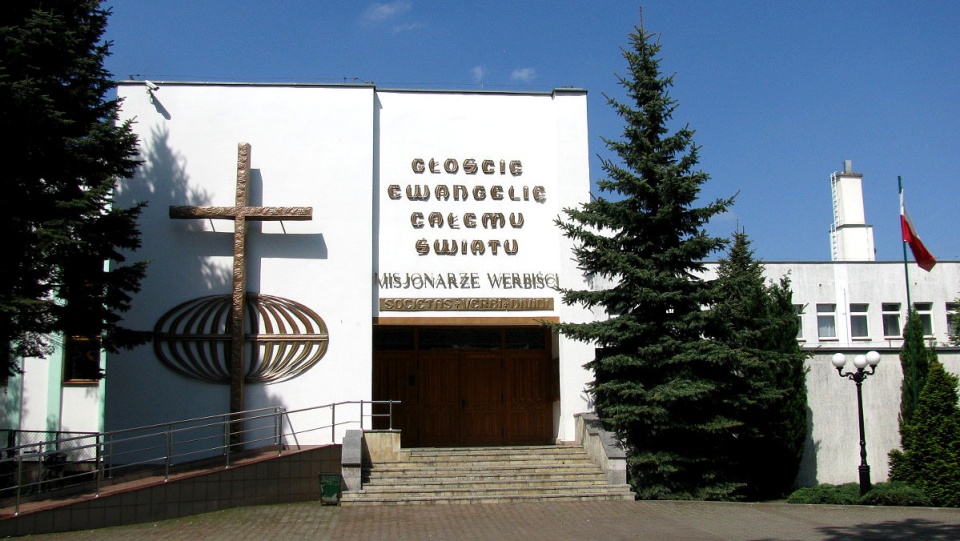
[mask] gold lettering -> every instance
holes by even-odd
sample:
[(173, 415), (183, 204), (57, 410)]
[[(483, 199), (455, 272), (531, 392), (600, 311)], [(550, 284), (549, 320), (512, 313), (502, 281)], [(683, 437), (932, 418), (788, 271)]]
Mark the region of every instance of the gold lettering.
[(468, 196), (468, 191), (466, 185), (453, 185), (453, 196), (455, 201), (462, 201), (460, 200), (466, 201)]
[(419, 255), (425, 255), (429, 253), (429, 242), (425, 239), (421, 239), (417, 241), (415, 245), (416, 251)]
[(451, 158), (444, 161), (444, 170), (448, 173), (452, 174), (456, 173), (459, 169), (459, 165), (456, 159)]
[(471, 158), (464, 160), (463, 165), (463, 169), (466, 174), (473, 174), (477, 173), (478, 169), (477, 165), (476, 160)]
[(495, 164), (493, 160), (486, 159), (482, 161), (481, 167), (481, 171), (485, 174), (493, 174), (495, 171)]
[(406, 188), (406, 195), (409, 200), (418, 201), (425, 201), (429, 199), (430, 195), (430, 191), (428, 185), (419, 186), (421, 185), (408, 185)]
[(509, 168), (511, 175), (518, 176), (522, 174), (522, 164), (520, 160), (512, 160), (509, 165)]
[(439, 173), (441, 172), (437, 169), (438, 163), (436, 160), (431, 158), (431, 159), (428, 164), (429, 171), (432, 173)]
[(441, 246), (440, 240), (434, 240), (434, 250), (436, 254), (443, 255), (455, 255), (457, 252), (457, 244), (456, 240), (450, 240), (444, 239)]
[(533, 190), (533, 196), (534, 200), (541, 203), (546, 200), (546, 189), (542, 186), (535, 186)]
[(475, 200), (480, 201), (485, 200), (486, 196), (486, 190), (484, 186), (475, 186), (473, 190), (473, 196)]
[(423, 159), (417, 158), (411, 162), (411, 166), (414, 173), (419, 173), (417, 174), (423, 173), (425, 169), (425, 165)]
[(490, 229), (494, 229), (505, 226), (505, 218), (503, 213), (484, 213), (482, 216), (482, 223), (484, 228)]
[(402, 198), (402, 192), (400, 186), (395, 184), (393, 184), (388, 186), (387, 191), (388, 197), (393, 200), (398, 200)]
[(476, 214), (471, 212), (467, 212), (463, 216), (464, 225), (468, 228), (476, 228)]
[(491, 199), (499, 201), (503, 199), (503, 190), (502, 186), (496, 185), (491, 187), (490, 191), (490, 195)]
[(517, 228), (521, 228), (524, 224), (524, 218), (522, 213), (510, 213), (510, 223), (512, 227)]
[(445, 200), (443, 201), (449, 200), (450, 192), (449, 188), (445, 185), (437, 185), (434, 190), (435, 198), (438, 200)]
[(428, 217), (427, 221), (431, 227), (442, 227), (444, 222), (443, 214), (439, 212), (431, 212)]
[(411, 224), (413, 227), (418, 229), (424, 226), (423, 220), (424, 218), (423, 213), (419, 212), (413, 212), (410, 218)]
[(516, 240), (505, 240), (503, 244), (504, 251), (509, 255), (516, 255), (518, 252), (518, 244)]

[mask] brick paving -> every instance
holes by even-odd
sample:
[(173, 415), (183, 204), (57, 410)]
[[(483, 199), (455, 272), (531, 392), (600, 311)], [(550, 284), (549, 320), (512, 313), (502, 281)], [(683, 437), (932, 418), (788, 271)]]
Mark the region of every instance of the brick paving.
[(649, 539), (657, 541), (736, 540), (960, 540), (960, 509), (793, 505), (774, 503), (754, 504), (656, 501), (628, 502), (599, 502), (516, 503), (420, 506), (372, 506), (338, 507), (307, 503), (240, 508), (154, 523), (29, 537), (37, 540), (220, 539), (232, 541), (282, 539), (349, 540), (510, 540), (533, 541)]

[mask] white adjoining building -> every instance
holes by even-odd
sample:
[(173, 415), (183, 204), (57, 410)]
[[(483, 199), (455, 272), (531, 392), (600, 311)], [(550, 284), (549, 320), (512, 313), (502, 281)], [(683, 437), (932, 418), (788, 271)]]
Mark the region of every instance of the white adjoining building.
[[(135, 178), (117, 187), (118, 205), (149, 202), (141, 220), (143, 247), (133, 257), (150, 260), (148, 274), (123, 323), (130, 328), (155, 331), (154, 343), (100, 359), (107, 376), (103, 381), (64, 381), (60, 358), (25, 361), (25, 377), (11, 380), (3, 406), (8, 429), (84, 431), (112, 430), (227, 412), (231, 405), (229, 380), (225, 349), (230, 337), (202, 338), (221, 329), (237, 283), (234, 262), (239, 237), (246, 241), (240, 276), (247, 293), (260, 295), (246, 307), (260, 323), (255, 366), (241, 400), (245, 409), (278, 405), (290, 410), (343, 401), (395, 399), (403, 402), (395, 411), (404, 446), (512, 445), (573, 442), (576, 414), (592, 408), (585, 389), (592, 376), (582, 365), (593, 358), (593, 347), (549, 333), (543, 321), (589, 321), (592, 312), (563, 305), (552, 286), (588, 287), (553, 219), (590, 197), (586, 91), (562, 88), (548, 93), (389, 90), (369, 85), (236, 84), (126, 81), (119, 83), (123, 119), (133, 119), (144, 162)], [(811, 352), (808, 380), (811, 432), (799, 483), (854, 481), (859, 460), (854, 385), (839, 377), (829, 361), (833, 354), (878, 351), (884, 357), (876, 374), (864, 383), (868, 452), (875, 482), (886, 477), (886, 453), (898, 444), (897, 417), (901, 372), (897, 361), (906, 309), (903, 262), (874, 262), (872, 231), (865, 223), (859, 176), (849, 167), (832, 177), (836, 223), (831, 233), (834, 261), (817, 263), (766, 262), (771, 279), (789, 273), (803, 328), (798, 340)], [(913, 302), (929, 320), (930, 338), (944, 345), (950, 308), (960, 288), (960, 262), (939, 262), (930, 273), (910, 268)], [(953, 373), (960, 368), (958, 349), (944, 346), (939, 355)], [(248, 220), (246, 236), (235, 235), (236, 214)], [(250, 192), (238, 206), (238, 176)]]

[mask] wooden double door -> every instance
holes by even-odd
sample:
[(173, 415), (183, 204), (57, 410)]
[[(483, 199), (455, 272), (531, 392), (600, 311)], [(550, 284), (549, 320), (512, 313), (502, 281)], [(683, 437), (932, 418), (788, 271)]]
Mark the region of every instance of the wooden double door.
[(394, 408), (394, 427), (402, 431), (401, 441), (404, 447), (526, 445), (551, 443), (553, 428), (553, 373), (549, 350), (520, 351), (506, 350), (435, 349), (420, 351), (375, 351), (374, 356), (374, 400), (394, 399), (402, 402)]

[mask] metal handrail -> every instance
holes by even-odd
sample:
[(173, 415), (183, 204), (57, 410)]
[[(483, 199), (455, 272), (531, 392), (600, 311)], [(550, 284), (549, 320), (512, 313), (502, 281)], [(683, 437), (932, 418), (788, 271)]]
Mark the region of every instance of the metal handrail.
[[(280, 456), (285, 449), (300, 449), (300, 435), (316, 433), (321, 436), (313, 438), (320, 445), (335, 444), (338, 427), (359, 424), (361, 429), (372, 428), (375, 418), (386, 418), (388, 427), (393, 430), (393, 405), (400, 401), (346, 401), (319, 406), (290, 410), (276, 406), (97, 433), (81, 433), (75, 436), (8, 447), (0, 450), (0, 500), (13, 499), (14, 514), (19, 516), (22, 500), (26, 495), (40, 499), (45, 492), (69, 488), (79, 493), (93, 491), (99, 497), (104, 481), (128, 474), (162, 474), (164, 482), (168, 481), (174, 468), (202, 460), (205, 465), (221, 456), (224, 468), (229, 468), (240, 448), (231, 442), (231, 431), (241, 425), (240, 438), (244, 452), (275, 448)], [(387, 413), (374, 413), (375, 405), (387, 405)], [(328, 440), (322, 436), (325, 430), (330, 430)]]

